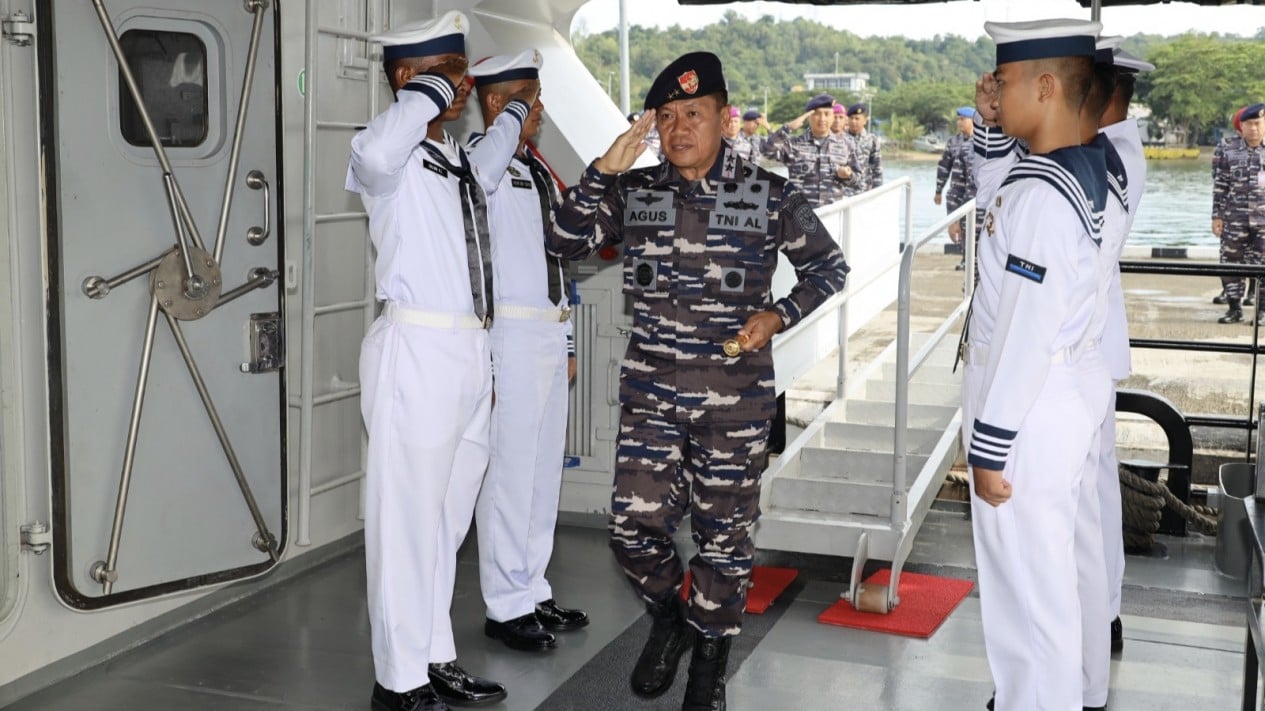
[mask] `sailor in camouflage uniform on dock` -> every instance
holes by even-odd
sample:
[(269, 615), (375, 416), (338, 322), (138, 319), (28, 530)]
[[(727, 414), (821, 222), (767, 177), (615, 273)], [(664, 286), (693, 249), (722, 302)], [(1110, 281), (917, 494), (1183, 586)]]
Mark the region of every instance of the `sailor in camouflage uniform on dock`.
[[(829, 132), (833, 116), (834, 97), (827, 95), (819, 95), (809, 100), (804, 114), (783, 125), (770, 135), (764, 150), (766, 156), (783, 163), (787, 167), (789, 180), (802, 190), (803, 194), (814, 207), (830, 204), (863, 189), (861, 169), (853, 146), (849, 141)], [(809, 121), (809, 128), (799, 135), (793, 135), (805, 122)]]
[[(976, 196), (976, 183), (972, 165), (973, 143), (973, 119), (975, 112), (974, 107), (964, 106), (956, 110), (957, 133), (949, 139), (937, 167), (934, 201), (938, 206), (944, 201), (947, 215)], [(949, 235), (952, 241), (961, 246), (966, 227), (966, 218), (949, 227)], [(983, 221), (983, 209), (976, 207), (976, 234)], [(963, 269), (966, 250), (963, 244), (963, 261), (956, 269)], [(946, 183), (949, 191), (943, 194)]]
[[(672, 685), (680, 655), (694, 643), (684, 709), (724, 709), (724, 675), (730, 640), (740, 632), (755, 548), (749, 534), (759, 515), (760, 480), (767, 461), (767, 441), (775, 406), (771, 336), (795, 323), (843, 287), (847, 269), (841, 252), (802, 193), (786, 181), (739, 158), (720, 138), (726, 92), (720, 61), (712, 53), (698, 52), (681, 56), (659, 75), (645, 98), (647, 113), (595, 161), (567, 194), (546, 245), (563, 258), (581, 259), (608, 245), (624, 245), (624, 290), (632, 303), (633, 327), (621, 374), (621, 413), (611, 517), (611, 547), (636, 591), (646, 601), (653, 620), (650, 636), (632, 674), (632, 689), (641, 696), (658, 696)], [(697, 552), (689, 562), (692, 578), (687, 604), (681, 601), (684, 565), (671, 539), (688, 511)], [(656, 167), (628, 170), (641, 151), (641, 139), (657, 120), (666, 162)], [(800, 279), (788, 296), (774, 302), (770, 291), (779, 251), (792, 262)]]
[(851, 142), (860, 170), (860, 186), (854, 192), (863, 192), (879, 187), (883, 182), (881, 147), (881, 138), (867, 130), (869, 117), (867, 108), (864, 103), (856, 103), (846, 109), (847, 125), (844, 137)]
[[(1265, 127), (1265, 104), (1255, 104), (1244, 109), (1240, 116), (1243, 139), (1221, 144), (1213, 163), (1213, 192), (1212, 231), (1221, 239), (1220, 258), (1221, 263), (1263, 264), (1265, 244), (1265, 167), (1262, 163), (1262, 138)], [(1221, 323), (1233, 323), (1243, 320), (1244, 279), (1224, 276), (1222, 280), (1228, 307), (1227, 312), (1217, 320)]]

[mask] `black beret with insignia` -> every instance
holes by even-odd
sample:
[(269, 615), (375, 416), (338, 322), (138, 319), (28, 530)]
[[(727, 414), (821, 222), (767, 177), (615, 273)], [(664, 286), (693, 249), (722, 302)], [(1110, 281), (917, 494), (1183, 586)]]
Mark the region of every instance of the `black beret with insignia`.
[(666, 67), (655, 79), (645, 98), (644, 110), (654, 110), (671, 101), (700, 97), (719, 92), (726, 92), (727, 88), (720, 60), (716, 55), (709, 52), (693, 52), (681, 56)]

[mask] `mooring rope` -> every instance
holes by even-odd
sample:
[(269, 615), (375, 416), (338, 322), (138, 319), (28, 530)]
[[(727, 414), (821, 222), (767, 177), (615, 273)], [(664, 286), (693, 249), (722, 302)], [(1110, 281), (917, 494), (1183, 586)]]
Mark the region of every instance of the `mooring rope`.
[[(1121, 466), (1119, 472), (1121, 487), (1124, 543), (1126, 550), (1150, 549), (1154, 544), (1153, 536), (1158, 531), (1163, 511), (1166, 506), (1179, 513), (1194, 532), (1215, 536), (1217, 529), (1217, 510), (1208, 506), (1187, 504), (1179, 500), (1165, 485), (1148, 480)], [(957, 487), (967, 488), (969, 483), (964, 472), (950, 471), (945, 482)]]

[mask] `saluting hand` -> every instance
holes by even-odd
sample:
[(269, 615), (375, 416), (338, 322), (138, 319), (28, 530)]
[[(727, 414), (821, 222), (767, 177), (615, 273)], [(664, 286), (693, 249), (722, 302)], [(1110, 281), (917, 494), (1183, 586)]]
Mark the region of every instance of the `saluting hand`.
[(742, 351), (747, 352), (758, 350), (768, 344), (773, 336), (782, 329), (783, 325), (781, 317), (776, 311), (767, 310), (754, 313), (739, 331), (738, 336)]
[(992, 72), (985, 72), (976, 83), (975, 106), (977, 112), (985, 125), (993, 126), (998, 124), (998, 112), (995, 107), (998, 93), (997, 82)]
[(1012, 485), (1005, 480), (1001, 471), (972, 467), (975, 489), (975, 495), (994, 507), (1000, 506), (1011, 498), (1012, 492)]
[(610, 175), (623, 173), (630, 168), (635, 161), (647, 148), (644, 140), (654, 125), (656, 111), (646, 111), (631, 125), (629, 129), (617, 137), (605, 154), (595, 161), (594, 166), (601, 173)]
[(796, 131), (800, 129), (813, 112), (812, 111), (808, 111), (796, 118), (786, 124), (792, 131)]
[(510, 101), (517, 99), (526, 103), (529, 107), (533, 107), (539, 94), (540, 84), (533, 82), (529, 82), (528, 85), (513, 94), (509, 98)]

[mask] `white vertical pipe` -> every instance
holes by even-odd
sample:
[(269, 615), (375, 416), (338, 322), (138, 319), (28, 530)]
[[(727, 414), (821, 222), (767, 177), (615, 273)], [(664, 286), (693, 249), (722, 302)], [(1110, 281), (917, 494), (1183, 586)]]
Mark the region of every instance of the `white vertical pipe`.
[(630, 69), (629, 48), (626, 0), (619, 0), (619, 32), (620, 54), (620, 67), (621, 81), (620, 104), (622, 113), (626, 115), (631, 112), (630, 89)]

